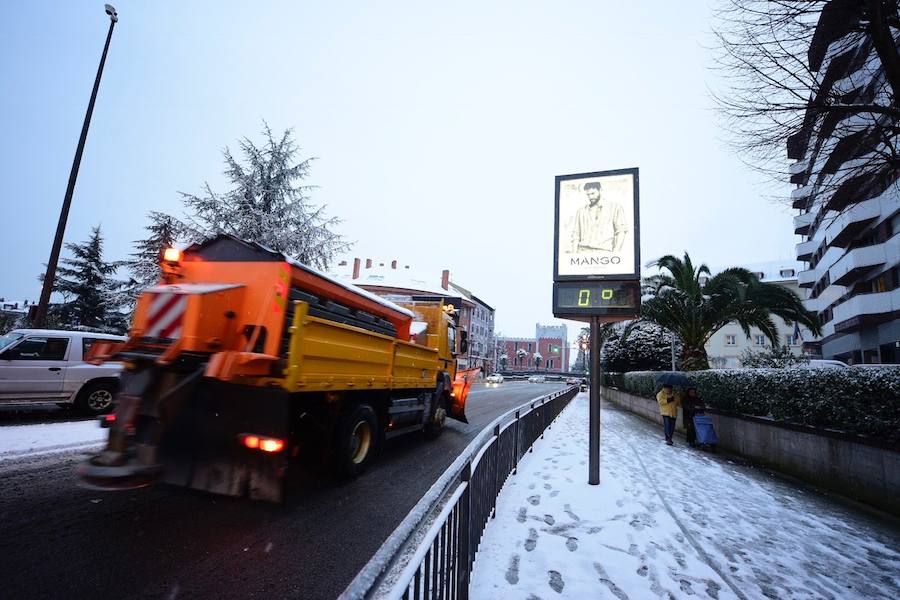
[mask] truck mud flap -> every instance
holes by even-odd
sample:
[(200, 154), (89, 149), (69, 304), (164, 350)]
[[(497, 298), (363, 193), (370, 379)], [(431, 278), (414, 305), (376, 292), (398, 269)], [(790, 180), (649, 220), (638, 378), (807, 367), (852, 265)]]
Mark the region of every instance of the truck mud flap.
[[(281, 389), (239, 386), (204, 379), (197, 387), (196, 392), (167, 423), (158, 448), (159, 462), (163, 465), (162, 482), (229, 496), (242, 496), (274, 502), (282, 501), (283, 478), (288, 464), (290, 429), (290, 396)], [(258, 449), (246, 448), (241, 441), (241, 436), (248, 434), (284, 440), (286, 446), (282, 451), (270, 454)]]

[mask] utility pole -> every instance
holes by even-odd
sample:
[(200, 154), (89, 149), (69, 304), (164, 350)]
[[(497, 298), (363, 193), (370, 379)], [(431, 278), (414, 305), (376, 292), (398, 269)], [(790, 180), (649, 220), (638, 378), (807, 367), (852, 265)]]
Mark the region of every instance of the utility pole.
[(592, 315), (590, 323), (590, 331), (591, 335), (590, 346), (589, 417), (589, 485), (596, 485), (600, 484), (600, 437), (601, 433), (600, 362), (600, 318)]
[(70, 173), (67, 187), (51, 252), (43, 282), (42, 292), (32, 325), (35, 329), (42, 327), (45, 321), (52, 291), (72, 198), (94, 107), (114, 27), (118, 20), (116, 9), (107, 3), (104, 10), (110, 19), (110, 24), (83, 125)]

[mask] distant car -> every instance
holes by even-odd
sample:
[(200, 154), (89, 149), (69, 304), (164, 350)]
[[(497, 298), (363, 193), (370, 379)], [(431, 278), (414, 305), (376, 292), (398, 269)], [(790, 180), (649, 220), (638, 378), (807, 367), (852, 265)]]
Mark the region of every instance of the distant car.
[(541, 375), (534, 375), (529, 377), (527, 381), (531, 383), (544, 383), (545, 381), (545, 376)]
[(503, 383), (504, 379), (502, 375), (498, 373), (495, 373), (490, 375), (485, 378), (485, 383), (489, 385), (497, 385)]
[(117, 390), (122, 363), (107, 363), (97, 366), (85, 363), (83, 359), (93, 343), (99, 340), (124, 341), (125, 337), (80, 331), (16, 329), (0, 337), (0, 405), (14, 405), (49, 402), (65, 405), (73, 404), (85, 412), (97, 415), (109, 412), (113, 407), (114, 394)]
[(824, 359), (812, 359), (807, 363), (796, 365), (799, 368), (828, 368), (845, 369), (850, 368), (848, 365), (838, 360)]
[(565, 379), (565, 383), (568, 385), (579, 385), (581, 381), (581, 379), (577, 377), (569, 377)]

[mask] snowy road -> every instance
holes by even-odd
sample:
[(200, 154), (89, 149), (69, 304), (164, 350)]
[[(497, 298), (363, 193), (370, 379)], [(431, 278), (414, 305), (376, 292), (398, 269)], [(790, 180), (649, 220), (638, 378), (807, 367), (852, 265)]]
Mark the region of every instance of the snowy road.
[(471, 591), (472, 599), (505, 598), (661, 598), (894, 599), (900, 597), (900, 531), (892, 524), (766, 473), (722, 457), (691, 450), (678, 439), (676, 447), (665, 446), (657, 426), (605, 404), (603, 414), (601, 486), (587, 486), (587, 398), (582, 393), (561, 416), (559, 422), (520, 464), (519, 474), (509, 479), (498, 501), (497, 518), (489, 522), (477, 557)]
[(281, 507), (159, 485), (147, 489), (105, 494), (77, 487), (73, 468), (89, 452), (80, 446), (100, 446), (105, 433), (94, 419), (79, 422), (0, 426), (0, 499), (0, 578), (3, 598), (292, 598), (329, 599), (340, 593), (443, 471), (483, 428), (502, 413), (529, 400), (560, 388), (558, 384), (509, 383), (492, 389), (476, 386), (467, 405), (468, 425), (452, 422), (439, 439), (428, 443), (415, 434), (391, 440), (369, 472), (352, 482), (335, 482), (323, 474), (299, 471), (289, 480), (288, 498)]

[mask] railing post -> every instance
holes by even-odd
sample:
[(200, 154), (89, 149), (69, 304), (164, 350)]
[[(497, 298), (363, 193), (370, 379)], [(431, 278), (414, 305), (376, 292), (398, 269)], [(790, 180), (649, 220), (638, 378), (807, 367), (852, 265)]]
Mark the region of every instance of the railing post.
[(460, 518), (457, 549), (456, 549), (460, 567), (457, 572), (457, 597), (461, 600), (468, 600), (471, 564), (470, 559), (471, 507), (472, 499), (472, 490), (471, 486), (472, 468), (471, 461), (467, 461), (461, 473), (461, 481), (467, 485), (460, 499)]
[(514, 465), (512, 473), (513, 475), (517, 475), (517, 467), (519, 460), (518, 452), (519, 446), (519, 437), (520, 429), (519, 431), (520, 419), (520, 411), (517, 410), (515, 413), (514, 432)]
[(492, 493), (494, 493), (494, 498), (492, 502), (492, 513), (491, 517), (493, 520), (496, 516), (496, 503), (500, 490), (500, 471), (501, 449), (500, 438), (501, 428), (498, 423), (494, 428), (494, 432), (496, 448), (495, 455), (494, 468), (495, 472), (494, 489)]
[[(531, 421), (533, 425), (536, 417), (535, 412), (535, 404), (531, 402), (530, 409)], [(529, 453), (533, 453), (534, 443), (533, 439), (529, 447)], [(529, 436), (530, 438), (530, 433)]]

